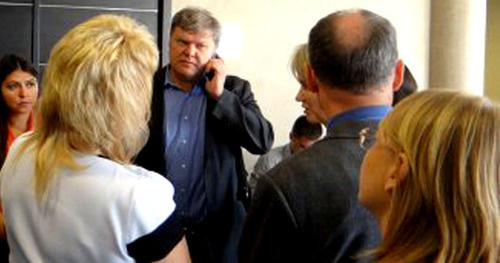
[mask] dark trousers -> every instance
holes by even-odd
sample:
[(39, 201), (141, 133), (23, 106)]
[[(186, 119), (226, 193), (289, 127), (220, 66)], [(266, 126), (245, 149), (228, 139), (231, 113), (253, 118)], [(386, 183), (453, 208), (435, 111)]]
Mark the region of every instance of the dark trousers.
[(234, 209), (227, 209), (224, 213), (220, 213), (219, 215), (206, 220), (197, 226), (186, 229), (186, 237), (191, 257), (193, 263), (237, 263), (237, 252), (245, 215), (245, 211), (240, 201)]
[(8, 257), (9, 259), (9, 248), (8, 244), (6, 240), (1, 240), (0, 238), (0, 262), (9, 262)]

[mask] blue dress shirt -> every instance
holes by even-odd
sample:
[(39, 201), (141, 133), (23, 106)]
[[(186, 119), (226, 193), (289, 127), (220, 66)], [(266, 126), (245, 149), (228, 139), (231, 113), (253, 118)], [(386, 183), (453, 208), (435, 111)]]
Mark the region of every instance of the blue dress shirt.
[(173, 84), (170, 80), (170, 75), (168, 70), (166, 76), (164, 95), (165, 107), (165, 125), (164, 130), (166, 138), (165, 156), (167, 177), (172, 183), (175, 189), (174, 199), (186, 225), (199, 223), (203, 218), (206, 212), (206, 196), (203, 177), (204, 171), (205, 117), (206, 119), (206, 97), (204, 89), (204, 82), (195, 85), (190, 92), (184, 92)]
[(380, 120), (384, 118), (389, 112), (393, 108), (390, 106), (367, 106), (365, 107), (360, 107), (347, 111), (341, 113), (333, 117), (328, 121), (327, 125), (328, 129), (332, 128), (336, 125), (344, 121), (353, 120)]

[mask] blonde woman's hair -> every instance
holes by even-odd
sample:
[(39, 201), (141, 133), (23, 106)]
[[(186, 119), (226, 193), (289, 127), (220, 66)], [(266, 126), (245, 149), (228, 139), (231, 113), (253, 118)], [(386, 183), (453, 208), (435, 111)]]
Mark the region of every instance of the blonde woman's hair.
[(306, 74), (307, 66), (309, 65), (308, 52), (307, 44), (302, 44), (298, 46), (297, 46), (292, 56), (291, 63), (291, 70), (296, 80), (302, 83), (306, 80)]
[(158, 65), (158, 51), (153, 37), (144, 26), (140, 25), (130, 18), (116, 15), (100, 15), (78, 25), (69, 31), (53, 48), (43, 79), (43, 96), (41, 100), (41, 124), (37, 127), (25, 146), (33, 145), (35, 154), (35, 188), (38, 197), (44, 197), (50, 182), (60, 168), (85, 169), (75, 163), (75, 154), (101, 155), (120, 163), (129, 163), (144, 145), (149, 133), (147, 123), (149, 119), (152, 90), (152, 77)]
[(380, 262), (500, 262), (500, 217), (499, 194), (500, 134), (500, 109), (485, 98), (468, 95), (454, 91), (443, 91), (429, 90), (413, 95), (399, 103), (380, 125), (383, 138), (391, 145), (405, 153), (409, 159), (410, 171), (407, 177), (399, 182), (392, 195), (391, 209), (383, 242), (374, 253)]

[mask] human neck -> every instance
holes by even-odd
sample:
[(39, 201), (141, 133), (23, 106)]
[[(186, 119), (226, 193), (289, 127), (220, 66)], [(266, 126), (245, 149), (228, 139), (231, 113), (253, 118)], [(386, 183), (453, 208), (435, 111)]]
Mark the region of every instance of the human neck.
[(325, 98), (322, 103), (323, 109), (329, 119), (343, 112), (351, 110), (359, 107), (376, 106), (391, 106), (392, 102), (392, 90), (387, 88), (379, 89), (368, 94), (354, 94), (350, 92), (344, 90), (325, 87), (319, 89), (319, 96)]
[(382, 237), (384, 237), (387, 230), (388, 225), (388, 218), (389, 218), (387, 213), (382, 213), (376, 216), (377, 220), (380, 231), (382, 235)]
[(170, 81), (178, 87), (183, 91), (186, 92), (190, 92), (196, 84), (198, 82), (183, 80), (177, 76), (177, 72), (176, 74), (171, 68), (170, 70)]
[(28, 112), (24, 113), (18, 113), (12, 114), (9, 116), (8, 123), (8, 127), (11, 132), (16, 136), (27, 131), (29, 127), (28, 128), (28, 123), (30, 116), (31, 112)]

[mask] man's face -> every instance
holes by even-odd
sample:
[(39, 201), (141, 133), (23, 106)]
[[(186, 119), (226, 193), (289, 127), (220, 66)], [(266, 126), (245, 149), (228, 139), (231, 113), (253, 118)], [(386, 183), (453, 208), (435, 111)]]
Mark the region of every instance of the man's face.
[(211, 30), (204, 30), (197, 33), (188, 32), (176, 26), (170, 37), (170, 57), (171, 73), (174, 79), (185, 82), (197, 82), (202, 73), (204, 72), (205, 66), (212, 57), (215, 52), (216, 47)]

